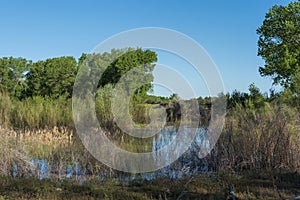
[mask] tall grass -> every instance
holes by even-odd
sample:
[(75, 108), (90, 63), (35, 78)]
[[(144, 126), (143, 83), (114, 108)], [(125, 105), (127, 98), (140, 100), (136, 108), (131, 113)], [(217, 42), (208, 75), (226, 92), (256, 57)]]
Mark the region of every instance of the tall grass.
[(14, 100), (10, 99), (8, 95), (4, 93), (0, 93), (0, 125), (4, 127), (16, 129), (21, 130), (35, 130), (49, 128), (51, 129), (55, 127), (64, 127), (73, 128), (72, 112), (71, 107), (71, 100), (66, 98), (64, 95), (56, 99), (51, 98), (47, 97), (42, 97), (38, 96), (26, 99), (21, 101), (19, 100)]
[(17, 135), (16, 131), (4, 129), (0, 129), (0, 175), (8, 176), (27, 177), (38, 177), (37, 168), (38, 166), (34, 165), (33, 160), (46, 160), (47, 164), (47, 177), (56, 180), (62, 180), (66, 178), (66, 167), (71, 166), (75, 172), (75, 166), (78, 165), (81, 171), (80, 170), (81, 181), (92, 179), (100, 173), (115, 174), (108, 168), (94, 158), (90, 154), (84, 147), (76, 136), (73, 138), (71, 143), (69, 142), (69, 138), (62, 136), (67, 135), (57, 129), (53, 129), (54, 135), (45, 130), (44, 131), (40, 130), (37, 132), (32, 132), (30, 135), (28, 132), (21, 134), (21, 137), (17, 138), (16, 135)]
[(20, 174), (25, 174), (29, 171), (30, 157), (28, 157), (28, 153), (24, 146), (22, 142), (16, 141), (16, 139), (12, 133), (0, 128), (0, 174), (8, 176), (13, 176), (13, 170), (15, 166), (16, 163), (18, 163)]
[(8, 94), (0, 92), (0, 125), (6, 127), (10, 126), (11, 115), (12, 107), (12, 103), (10, 98)]
[(297, 108), (291, 107), (287, 105), (276, 102), (266, 103), (260, 109), (246, 108), (241, 105), (236, 106), (227, 116), (226, 125), (223, 134), (222, 134), (214, 151), (211, 156), (211, 160), (212, 160), (216, 169), (223, 170), (228, 170), (240, 171), (245, 169), (264, 170), (272, 170), (279, 169), (294, 170), (299, 169), (300, 165), (300, 117)]

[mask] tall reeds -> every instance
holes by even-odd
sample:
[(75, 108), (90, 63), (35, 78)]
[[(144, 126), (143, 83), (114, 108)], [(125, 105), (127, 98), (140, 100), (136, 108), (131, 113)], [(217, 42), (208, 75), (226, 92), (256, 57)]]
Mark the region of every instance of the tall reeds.
[(266, 102), (262, 107), (255, 109), (238, 105), (228, 113), (225, 128), (211, 156), (211, 160), (216, 169), (223, 170), (229, 170), (240, 171), (245, 169), (264, 170), (273, 170), (277, 169), (296, 170), (300, 168), (300, 117), (297, 108), (276, 102), (268, 103)]

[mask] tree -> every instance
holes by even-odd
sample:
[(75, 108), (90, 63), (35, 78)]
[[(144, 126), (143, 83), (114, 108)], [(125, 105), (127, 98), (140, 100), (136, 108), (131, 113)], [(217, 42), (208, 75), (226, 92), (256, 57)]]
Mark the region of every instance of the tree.
[(250, 95), (249, 93), (249, 98), (250, 102), (248, 103), (254, 104), (252, 105), (256, 108), (259, 108), (263, 106), (265, 103), (265, 98), (261, 93), (259, 88), (255, 86), (255, 85), (253, 82), (251, 85), (250, 83), (249, 89)]
[(26, 83), (25, 82), (25, 75), (27, 72), (31, 64), (31, 61), (27, 61), (27, 60), (23, 58), (4, 57), (0, 59), (0, 91), (9, 93), (10, 97), (21, 99), (22, 98), (27, 87)]
[[(113, 49), (110, 53), (106, 52), (102, 54), (83, 54), (81, 58), (79, 58), (79, 65), (80, 67), (79, 74), (75, 88), (80, 90), (83, 94), (90, 89), (92, 90), (91, 93), (96, 93), (97, 89), (103, 87), (108, 84), (111, 84), (114, 88), (118, 82), (119, 83), (121, 78), (129, 72), (135, 75), (133, 76), (127, 76), (125, 81), (127, 90), (122, 92), (127, 92), (131, 89), (136, 89), (133, 97), (137, 102), (141, 102), (146, 100), (147, 96), (147, 92), (152, 89), (152, 82), (154, 78), (152, 72), (155, 66), (156, 65), (152, 63), (157, 61), (157, 57), (156, 53), (150, 50), (143, 50), (139, 48), (137, 49), (130, 48), (126, 49)], [(137, 87), (140, 83), (145, 81), (149, 84), (146, 84), (141, 87)], [(100, 81), (95, 84), (95, 80)]]
[(273, 84), (279, 84), (286, 88), (290, 88), (293, 92), (297, 92), (299, 84), (300, 66), (300, 1), (296, 2), (293, 2), (286, 6), (280, 6), (276, 5), (272, 7), (266, 15), (262, 26), (257, 30), (257, 34), (259, 34), (258, 47), (258, 55), (264, 59), (265, 63), (264, 67), (260, 67), (259, 71), (262, 76), (271, 76), (273, 79)]
[(26, 92), (26, 96), (29, 97), (37, 96), (41, 96), (43, 95), (43, 91), (42, 90), (44, 87), (44, 78), (43, 78), (45, 75), (44, 70), (45, 62), (43, 61), (39, 61), (34, 63), (33, 63), (30, 68), (30, 70), (26, 75), (26, 80), (28, 87), (27, 91)]
[(65, 94), (70, 97), (71, 97), (74, 84), (77, 72), (77, 60), (73, 57), (60, 57), (58, 58), (52, 58), (45, 61), (39, 61), (33, 64), (30, 69), (26, 77), (27, 82), (29, 87), (27, 93), (28, 96), (50, 96), (56, 98), (61, 95)]
[(227, 100), (227, 108), (231, 109), (235, 107), (239, 104), (243, 106), (245, 108), (246, 104), (245, 106), (245, 100), (249, 98), (249, 94), (240, 92), (236, 90), (234, 90), (230, 95), (229, 92), (226, 96)]
[(155, 66), (153, 63), (157, 61), (157, 57), (156, 53), (150, 50), (143, 50), (139, 48), (137, 49), (128, 49), (125, 53), (118, 57), (114, 57), (113, 51), (111, 56), (115, 59), (104, 72), (100, 80), (99, 85), (103, 86), (109, 83), (115, 85), (120, 79), (123, 76), (128, 72), (133, 69), (135, 69), (134, 74), (137, 76), (131, 77), (135, 80), (126, 80), (127, 85), (128, 83), (128, 88), (136, 88), (135, 86), (140, 82), (139, 78), (146, 78), (148, 83), (148, 84), (144, 85), (136, 90), (134, 98), (138, 101), (142, 101), (146, 99), (148, 91), (152, 89), (152, 82), (154, 78), (152, 72)]
[(178, 94), (174, 93), (170, 95), (169, 99), (174, 101), (178, 101), (180, 97), (179, 96)]

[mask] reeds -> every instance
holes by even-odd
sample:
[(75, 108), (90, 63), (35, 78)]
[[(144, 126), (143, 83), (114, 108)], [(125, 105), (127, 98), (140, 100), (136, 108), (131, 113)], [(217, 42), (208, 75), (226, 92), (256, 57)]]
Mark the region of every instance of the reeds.
[(300, 165), (300, 117), (297, 108), (275, 102), (267, 103), (259, 109), (255, 109), (238, 105), (227, 115), (225, 128), (211, 156), (211, 160), (217, 170), (232, 170), (236, 171), (251, 170), (289, 170), (294, 171), (299, 169)]
[(57, 127), (64, 127), (73, 128), (72, 112), (71, 107), (71, 100), (63, 96), (55, 99), (48, 97), (42, 97), (38, 96), (21, 100), (23, 101), (10, 99), (8, 95), (4, 93), (0, 93), (0, 125), (17, 130), (32, 130), (45, 129)]
[[(299, 170), (300, 164), (300, 116), (297, 108), (278, 101), (266, 102), (258, 108), (253, 107), (250, 99), (245, 105), (239, 104), (229, 110), (226, 119), (225, 128), (211, 154), (206, 158), (213, 169), (220, 170), (242, 171), (246, 169), (263, 170), (282, 169)], [(0, 93), (0, 113), (1, 141), (0, 146), (2, 154), (0, 156), (0, 167), (3, 174), (9, 174), (9, 169), (15, 161), (23, 158), (42, 158), (50, 159), (53, 164), (61, 167), (68, 163), (81, 162), (82, 165), (87, 166), (94, 172), (101, 168), (108, 169), (96, 161), (92, 157), (85, 149), (76, 135), (72, 119), (71, 100), (62, 96), (56, 99), (39, 97), (29, 98), (21, 101), (10, 99), (7, 94)], [(98, 90), (96, 98), (96, 114), (101, 125), (107, 132), (107, 136), (120, 147), (133, 152), (147, 152), (152, 151), (152, 139), (139, 139), (129, 136), (120, 130), (113, 120), (110, 101), (112, 86), (108, 85)], [(131, 113), (136, 120), (140, 119), (143, 123), (147, 123), (150, 104), (139, 104)]]

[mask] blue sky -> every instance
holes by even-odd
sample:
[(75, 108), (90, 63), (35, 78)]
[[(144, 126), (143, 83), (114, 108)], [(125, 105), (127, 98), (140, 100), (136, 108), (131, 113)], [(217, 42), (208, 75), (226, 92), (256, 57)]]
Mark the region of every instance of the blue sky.
[[(256, 29), (262, 24), (265, 14), (274, 4), (287, 5), (290, 1), (285, 0), (277, 1), (272, 0), (262, 1), (231, 0), (227, 1), (200, 1), (159, 0), (145, 1), (131, 0), (123, 1), (119, 0), (109, 1), (60, 1), (56, 0), (48, 1), (7, 1), (1, 1), (0, 22), (1, 26), (0, 41), (0, 57), (7, 56), (24, 57), (35, 61), (51, 57), (67, 55), (78, 57), (84, 52), (89, 52), (98, 44), (109, 37), (120, 32), (135, 28), (148, 27), (160, 27), (172, 29), (183, 33), (191, 37), (204, 47), (216, 64), (222, 76), (226, 90), (230, 92), (236, 89), (240, 91), (247, 91), (249, 86), (253, 81), (264, 93), (271, 88), (271, 78), (261, 78), (257, 68), (263, 64), (262, 58), (257, 57), (257, 40)], [(162, 54), (159, 58), (166, 64), (174, 65), (179, 70), (184, 69), (183, 65), (177, 64), (167, 56)], [(207, 95), (199, 90), (197, 94)], [(190, 82), (196, 82), (193, 78)]]

